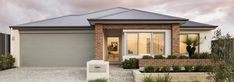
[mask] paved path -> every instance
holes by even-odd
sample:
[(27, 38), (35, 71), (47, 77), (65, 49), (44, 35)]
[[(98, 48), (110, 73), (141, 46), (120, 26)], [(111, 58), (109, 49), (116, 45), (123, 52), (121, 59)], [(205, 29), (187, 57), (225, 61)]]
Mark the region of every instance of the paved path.
[(122, 68), (118, 65), (111, 65), (110, 68), (110, 82), (134, 82), (133, 73), (132, 74), (132, 69), (124, 69)]
[(17, 68), (1, 71), (0, 72), (0, 82), (87, 82), (85, 81), (86, 77), (86, 69), (84, 66), (83, 68), (79, 67), (65, 67), (47, 68), (29, 67), (20, 67), (22, 68)]
[[(0, 72), (0, 82), (86, 82), (86, 68), (84, 67), (19, 67), (21, 68), (17, 68), (1, 71)], [(111, 65), (110, 68), (110, 82), (134, 82), (132, 72), (132, 70), (129, 70), (123, 69), (118, 65)]]

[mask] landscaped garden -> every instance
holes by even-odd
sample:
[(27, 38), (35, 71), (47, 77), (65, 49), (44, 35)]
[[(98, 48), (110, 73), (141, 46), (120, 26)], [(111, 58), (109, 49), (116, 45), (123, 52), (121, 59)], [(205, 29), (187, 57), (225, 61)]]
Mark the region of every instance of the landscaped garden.
[(232, 51), (231, 53), (230, 45), (233, 45), (230, 40), (231, 40), (229, 35), (221, 35), (221, 31), (219, 30), (215, 32), (216, 44), (212, 44), (212, 54), (207, 52), (197, 53), (195, 53), (196, 47), (199, 43), (198, 39), (193, 40), (189, 39), (184, 42), (187, 45), (186, 50), (187, 48), (188, 55), (178, 54), (170, 55), (167, 57), (162, 56), (164, 55), (146, 55), (144, 56), (140, 59), (133, 58), (127, 59), (123, 61), (122, 66), (125, 69), (139, 69), (133, 71), (134, 79), (135, 77), (135, 82), (172, 82), (177, 81), (204, 82), (234, 82), (233, 68), (234, 62), (234, 54)]

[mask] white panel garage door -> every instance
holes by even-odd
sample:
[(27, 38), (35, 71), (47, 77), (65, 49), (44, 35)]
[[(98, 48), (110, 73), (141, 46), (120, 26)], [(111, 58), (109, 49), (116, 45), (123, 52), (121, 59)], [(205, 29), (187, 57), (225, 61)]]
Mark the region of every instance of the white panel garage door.
[(87, 61), (94, 59), (94, 39), (95, 39), (93, 31), (83, 32), (85, 31), (79, 32), (73, 32), (69, 33), (65, 32), (54, 33), (46, 32), (36, 32), (30, 31), (32, 32), (21, 32), (20, 35), (20, 62), (21, 66), (50, 66), (85, 66)]

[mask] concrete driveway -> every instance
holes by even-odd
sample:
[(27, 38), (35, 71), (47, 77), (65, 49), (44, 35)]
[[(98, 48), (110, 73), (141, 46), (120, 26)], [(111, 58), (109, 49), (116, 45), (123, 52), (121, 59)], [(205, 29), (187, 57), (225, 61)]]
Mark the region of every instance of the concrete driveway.
[(21, 68), (17, 68), (1, 71), (0, 72), (0, 82), (87, 82), (85, 81), (86, 77), (86, 68), (84, 67), (19, 67)]

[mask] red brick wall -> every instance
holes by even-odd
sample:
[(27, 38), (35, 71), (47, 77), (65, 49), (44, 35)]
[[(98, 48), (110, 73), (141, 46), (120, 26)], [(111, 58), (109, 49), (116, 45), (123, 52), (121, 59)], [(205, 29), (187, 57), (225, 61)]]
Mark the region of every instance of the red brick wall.
[(174, 65), (206, 65), (211, 64), (211, 60), (209, 59), (140, 59), (139, 61), (139, 65), (140, 67), (149, 66), (159, 66)]
[(171, 29), (171, 24), (104, 24), (104, 29)]
[(96, 24), (95, 27), (95, 39), (96, 37), (95, 42), (95, 51), (96, 49), (95, 58), (97, 60), (103, 60), (103, 56), (104, 58), (103, 54), (104, 56), (103, 49), (104, 49), (103, 46), (104, 43), (103, 42), (104, 39), (103, 26), (102, 24)]
[(171, 40), (172, 44), (171, 42), (172, 48), (171, 46), (172, 50), (172, 55), (174, 55), (179, 54), (180, 50), (180, 25), (178, 24), (173, 24), (171, 29), (172, 41)]

